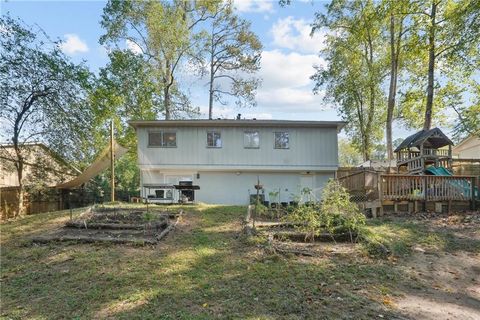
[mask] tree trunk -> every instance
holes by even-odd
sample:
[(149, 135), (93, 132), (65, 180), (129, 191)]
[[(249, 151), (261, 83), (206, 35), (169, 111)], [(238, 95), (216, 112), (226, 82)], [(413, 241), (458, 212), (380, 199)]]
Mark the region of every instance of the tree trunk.
[(169, 120), (171, 119), (170, 108), (170, 86), (167, 84), (164, 88), (164, 102), (165, 116), (165, 120)]
[(370, 155), (369, 148), (370, 150), (370, 145), (369, 141), (365, 140), (364, 145), (364, 149), (363, 160), (365, 161), (369, 161), (370, 159)]
[(423, 129), (428, 131), (431, 127), (433, 102), (434, 92), (434, 81), (435, 59), (435, 35), (436, 21), (435, 23), (437, 5), (435, 1), (436, 0), (432, 0), (431, 12), (430, 17), (431, 22), (428, 39), (429, 51), (428, 77), (427, 96), (425, 115), (424, 121), (424, 125)]
[(171, 118), (171, 104), (170, 89), (173, 82), (170, 70), (170, 63), (167, 59), (166, 64), (165, 72), (164, 85), (164, 102), (165, 116), (165, 120), (170, 120)]
[(14, 217), (23, 216), (25, 212), (24, 197), (25, 192), (23, 182), (23, 159), (19, 153), (18, 152), (20, 151), (17, 151), (17, 158), (18, 162), (16, 166), (17, 171), (17, 175), (19, 186), (18, 184), (17, 201), (17, 211)]
[(365, 140), (364, 157), (366, 161), (370, 160), (371, 156), (372, 138), (372, 125), (375, 115), (376, 94), (375, 89), (374, 73), (373, 64), (374, 60), (373, 51), (373, 43), (370, 34), (368, 34), (368, 58), (366, 58), (369, 71), (370, 75), (370, 90), (368, 111), (367, 116), (367, 120), (365, 128)]
[(209, 93), (209, 119), (211, 120), (213, 117), (213, 109), (214, 89), (214, 56), (213, 47), (211, 53), (210, 70), (210, 74)]
[(20, 217), (24, 215), (25, 213), (25, 209), (24, 198), (25, 192), (24, 187), (22, 182), (20, 185), (19, 183), (19, 189), (17, 195), (18, 203), (17, 212), (15, 217)]
[(398, 67), (397, 62), (397, 51), (400, 48), (395, 48), (395, 20), (393, 12), (390, 17), (390, 40), (391, 62), (391, 67), (390, 80), (388, 100), (387, 108), (386, 131), (387, 153), (388, 160), (391, 161), (393, 157), (392, 128), (393, 116), (395, 105), (396, 94), (397, 78)]

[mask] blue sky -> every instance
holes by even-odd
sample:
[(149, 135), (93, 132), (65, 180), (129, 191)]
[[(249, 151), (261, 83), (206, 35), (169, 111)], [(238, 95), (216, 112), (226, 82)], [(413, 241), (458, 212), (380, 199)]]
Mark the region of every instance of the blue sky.
[[(253, 30), (260, 38), (264, 46), (262, 57), (262, 68), (259, 75), (263, 78), (263, 85), (258, 91), (257, 97), (258, 107), (239, 110), (232, 106), (218, 106), (214, 112), (214, 117), (234, 117), (238, 112), (249, 118), (303, 120), (339, 120), (337, 112), (323, 103), (321, 95), (317, 96), (312, 94), (313, 83), (309, 78), (314, 72), (313, 65), (325, 63), (316, 55), (323, 44), (322, 33), (310, 38), (310, 25), (315, 12), (324, 10), (325, 1), (296, 0), (286, 8), (279, 7), (278, 1), (235, 0), (237, 11), (244, 18), (251, 21)], [(13, 16), (22, 18), (29, 25), (38, 24), (52, 38), (65, 40), (63, 50), (76, 62), (84, 61), (95, 72), (108, 62), (107, 51), (97, 42), (103, 33), (100, 22), (105, 1), (11, 1), (0, 0), (0, 11), (2, 15), (8, 12)], [(203, 80), (187, 83), (192, 96), (192, 101), (206, 115), (208, 100)], [(397, 128), (394, 135), (404, 137), (409, 133), (405, 129)]]

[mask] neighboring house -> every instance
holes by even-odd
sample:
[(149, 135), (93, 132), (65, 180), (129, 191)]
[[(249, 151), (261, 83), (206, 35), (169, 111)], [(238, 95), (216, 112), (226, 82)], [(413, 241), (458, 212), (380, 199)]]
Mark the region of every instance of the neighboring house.
[(357, 168), (366, 168), (371, 169), (377, 171), (386, 171), (392, 168), (396, 168), (396, 160), (368, 160), (358, 165)]
[[(25, 185), (30, 185), (34, 184), (52, 187), (74, 176), (78, 175), (79, 171), (42, 143), (31, 143), (21, 146), (24, 157), (23, 181)], [(0, 145), (0, 187), (15, 187), (19, 185), (17, 171), (14, 165), (16, 159), (15, 152), (13, 145)]]
[(454, 157), (461, 159), (480, 159), (480, 137), (477, 135), (471, 135), (465, 139), (455, 146), (454, 146), (452, 150)]
[[(155, 202), (175, 202), (181, 199), (197, 202), (244, 205), (249, 203), (252, 195), (256, 194), (257, 177), (264, 189), (259, 193), (265, 201), (286, 202), (297, 201), (303, 190), (311, 189), (314, 196), (319, 200), (322, 189), (329, 178), (334, 178), (338, 165), (338, 150), (337, 135), (345, 122), (311, 121), (254, 120), (170, 120), (166, 121), (131, 121), (130, 125), (136, 129), (138, 141), (138, 163), (141, 174), (141, 196)], [(279, 192), (275, 199), (269, 199), (270, 192)]]

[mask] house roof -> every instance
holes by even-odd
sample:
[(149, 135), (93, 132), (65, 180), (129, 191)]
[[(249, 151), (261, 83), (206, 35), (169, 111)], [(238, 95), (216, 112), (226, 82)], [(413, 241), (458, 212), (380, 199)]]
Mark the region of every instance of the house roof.
[(390, 167), (391, 168), (395, 168), (396, 166), (396, 160), (369, 160), (357, 165), (357, 168), (367, 168), (380, 169), (385, 168), (385, 169)]
[(454, 147), (453, 151), (456, 152), (462, 151), (464, 146), (469, 143), (469, 142), (473, 144), (478, 143), (476, 144), (480, 143), (480, 132), (476, 133), (478, 134), (472, 134), (467, 137), (460, 142)]
[(264, 120), (244, 119), (238, 120), (228, 119), (210, 120), (202, 119), (196, 120), (135, 120), (127, 122), (134, 128), (145, 127), (287, 127), (310, 128), (336, 128), (339, 132), (346, 124), (346, 122), (340, 121), (304, 121), (282, 120)]
[(438, 128), (434, 128), (429, 130), (423, 130), (419, 131), (412, 135), (407, 137), (393, 152), (397, 152), (403, 149), (414, 147), (417, 147), (423, 144), (427, 147), (437, 149), (449, 145), (453, 145), (453, 142)]
[[(42, 142), (29, 142), (31, 143), (26, 143), (19, 146), (22, 148), (29, 148), (38, 147), (42, 149), (60, 164), (70, 169), (76, 173), (80, 173), (81, 171), (70, 163), (68, 162), (62, 157)], [(0, 144), (0, 148), (7, 149), (13, 149), (15, 145), (11, 144)], [(0, 158), (1, 158), (8, 161), (12, 161), (12, 159), (0, 156)], [(25, 164), (32, 165), (31, 163), (27, 163)]]

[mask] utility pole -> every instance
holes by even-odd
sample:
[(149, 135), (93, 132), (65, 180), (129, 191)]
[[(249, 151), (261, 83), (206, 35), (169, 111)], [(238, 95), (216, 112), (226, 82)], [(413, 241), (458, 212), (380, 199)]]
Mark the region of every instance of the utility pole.
[(110, 127), (111, 131), (110, 136), (110, 147), (111, 167), (111, 202), (115, 202), (115, 186), (114, 167), (114, 156), (115, 158), (114, 151), (114, 131), (113, 120), (112, 118)]

